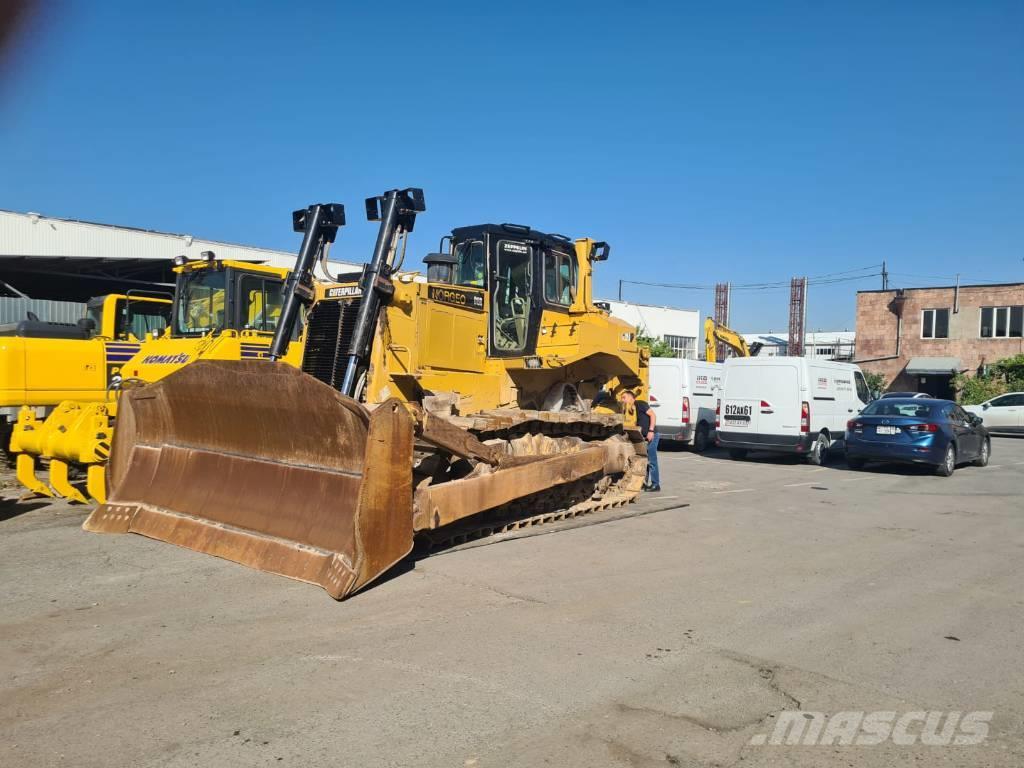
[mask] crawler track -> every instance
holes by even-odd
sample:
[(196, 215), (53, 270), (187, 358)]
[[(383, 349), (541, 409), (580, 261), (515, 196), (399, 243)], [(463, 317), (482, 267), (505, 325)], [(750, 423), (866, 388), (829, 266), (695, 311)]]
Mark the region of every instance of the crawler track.
[(633, 444), (634, 455), (623, 474), (612, 476), (596, 473), (485, 511), (464, 521), (422, 534), (420, 545), (430, 551), (440, 550), (490, 536), (524, 528), (534, 527), (628, 504), (634, 501), (640, 493), (647, 469), (646, 446), (637, 430), (624, 428), (620, 416), (566, 411), (554, 412), (508, 409), (498, 409), (451, 420), (488, 444), (499, 446), (511, 462), (528, 461), (534, 457), (577, 451), (597, 442), (612, 441), (627, 441)]

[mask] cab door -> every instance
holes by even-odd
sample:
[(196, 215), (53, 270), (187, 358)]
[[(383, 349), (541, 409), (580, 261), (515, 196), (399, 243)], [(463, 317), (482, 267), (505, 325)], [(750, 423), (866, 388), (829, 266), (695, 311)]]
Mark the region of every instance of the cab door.
[(539, 308), (534, 305), (534, 244), (502, 236), (498, 236), (493, 242), (490, 280), (491, 296), (490, 311), (489, 353), (495, 357), (519, 357), (534, 354), (536, 343)]

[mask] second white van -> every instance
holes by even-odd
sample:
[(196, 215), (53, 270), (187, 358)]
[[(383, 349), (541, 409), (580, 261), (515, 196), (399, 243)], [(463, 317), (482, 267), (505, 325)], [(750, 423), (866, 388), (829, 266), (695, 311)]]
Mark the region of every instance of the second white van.
[(805, 455), (812, 464), (823, 464), (830, 448), (843, 440), (847, 420), (856, 415), (871, 399), (866, 381), (859, 367), (853, 364), (796, 357), (730, 358), (724, 364), (722, 393), (718, 405), (717, 442), (736, 459), (743, 459), (750, 450)]
[(663, 440), (677, 441), (692, 447), (698, 452), (702, 452), (711, 444), (714, 437), (716, 401), (719, 395), (723, 369), (723, 364), (676, 358), (651, 358), (650, 363), (650, 405), (656, 416), (656, 431)]

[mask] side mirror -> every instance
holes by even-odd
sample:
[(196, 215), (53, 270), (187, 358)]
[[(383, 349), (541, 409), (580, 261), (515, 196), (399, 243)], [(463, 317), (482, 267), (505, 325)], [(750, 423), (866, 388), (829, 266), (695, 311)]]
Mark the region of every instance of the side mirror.
[(990, 407), (990, 403), (987, 403), (987, 402), (983, 404), (982, 405), (983, 410), (988, 410)]
[(978, 415), (974, 414), (969, 414), (969, 421), (972, 427), (977, 427), (983, 425), (983, 420)]

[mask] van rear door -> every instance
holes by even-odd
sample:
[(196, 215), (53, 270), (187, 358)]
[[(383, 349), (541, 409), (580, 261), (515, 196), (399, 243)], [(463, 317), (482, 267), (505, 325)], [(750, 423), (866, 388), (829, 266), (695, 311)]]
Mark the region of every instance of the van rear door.
[(684, 383), (683, 378), (683, 360), (672, 358), (651, 358), (650, 363), (650, 406), (655, 410), (657, 427), (665, 427), (667, 432), (677, 432), (682, 425), (682, 403)]
[(728, 432), (774, 435), (786, 435), (799, 433), (801, 400), (799, 374), (797, 366), (791, 363), (758, 361), (753, 363), (731, 365), (727, 363), (721, 414), (721, 431)]

